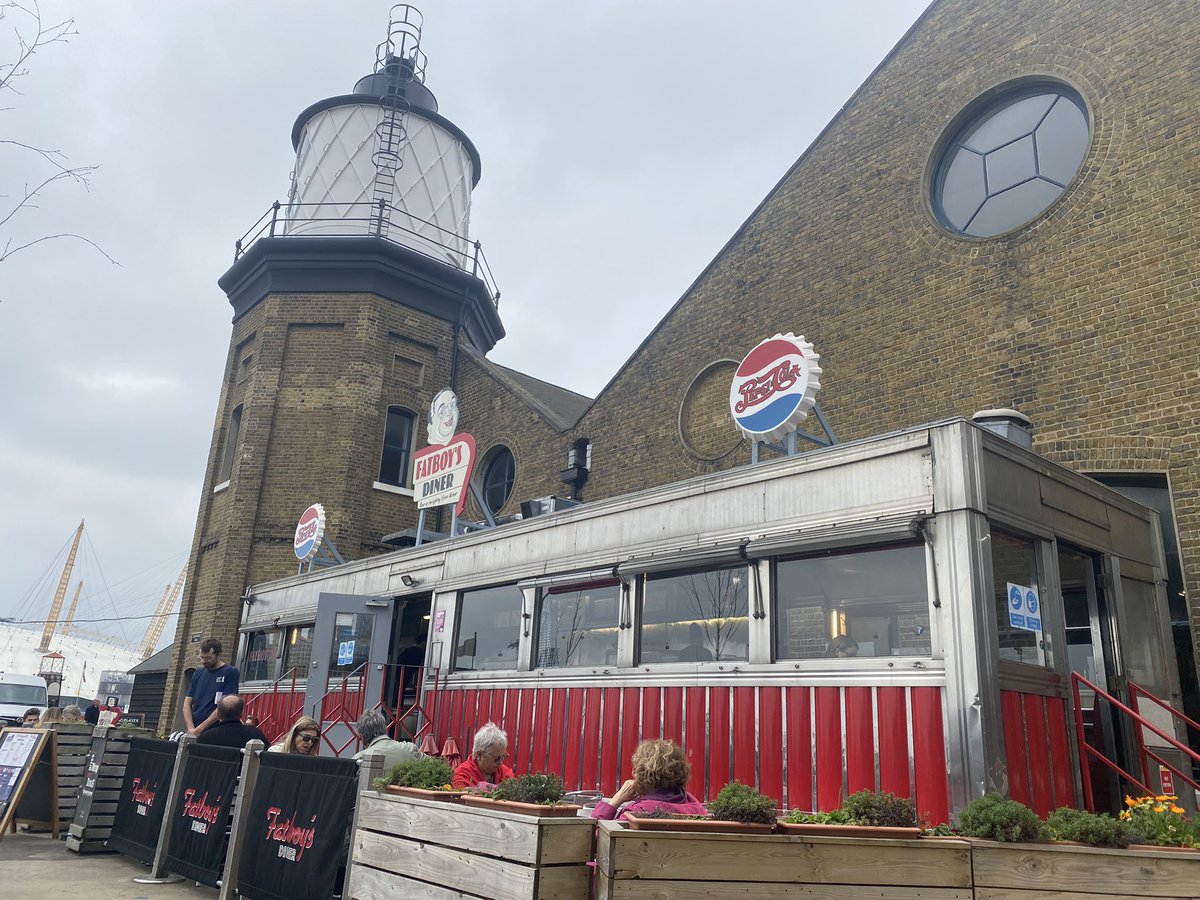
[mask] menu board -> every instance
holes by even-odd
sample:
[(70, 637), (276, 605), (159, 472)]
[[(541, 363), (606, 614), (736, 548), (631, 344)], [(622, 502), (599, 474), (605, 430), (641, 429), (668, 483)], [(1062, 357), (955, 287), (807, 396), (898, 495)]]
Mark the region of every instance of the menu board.
[[(51, 735), (51, 731), (38, 729), (7, 728), (0, 732), (0, 839), (2, 839), (16, 813), (23, 795), (29, 786), (33, 775), (43, 757)], [(39, 811), (38, 820), (42, 818)], [(51, 743), (51, 757), (53, 752)]]

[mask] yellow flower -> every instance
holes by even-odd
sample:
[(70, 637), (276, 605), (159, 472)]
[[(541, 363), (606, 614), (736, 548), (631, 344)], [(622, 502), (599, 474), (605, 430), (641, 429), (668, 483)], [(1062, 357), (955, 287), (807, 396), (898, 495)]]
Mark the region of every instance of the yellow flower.
[(1131, 807), (1138, 805), (1138, 801), (1134, 799), (1130, 796), (1126, 794), (1125, 800), (1126, 806)]
[(1181, 815), (1185, 813), (1184, 809), (1178, 806), (1173, 804), (1170, 808), (1171, 812), (1177, 815)]
[(1160, 804), (1156, 804), (1154, 808), (1154, 813), (1161, 813), (1165, 811), (1166, 807)]

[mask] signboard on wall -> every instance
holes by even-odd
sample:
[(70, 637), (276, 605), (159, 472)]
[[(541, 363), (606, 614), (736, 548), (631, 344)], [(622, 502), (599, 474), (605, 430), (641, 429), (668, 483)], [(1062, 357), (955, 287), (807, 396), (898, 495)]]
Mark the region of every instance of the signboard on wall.
[(790, 333), (777, 335), (761, 342), (747, 353), (736, 370), (730, 389), (730, 412), (735, 423), (744, 436), (753, 441), (770, 442), (796, 431), (814, 405), (820, 386), (819, 378), (822, 372), (818, 355), (809, 341)]
[(301, 562), (307, 561), (315, 555), (319, 549), (324, 535), (326, 520), (325, 512), (322, 505), (318, 503), (310, 506), (303, 512), (298, 522), (294, 537), (294, 553)]
[(1036, 589), (1032, 587), (1007, 583), (1009, 620), (1011, 627), (1024, 630), (1042, 632), (1040, 597)]
[(444, 446), (432, 445), (413, 453), (413, 488), (418, 508), (422, 509), (447, 505), (454, 505), (457, 514), (461, 514), (465, 504), (475, 459), (476, 447), (473, 436), (467, 433), (460, 433), (452, 437)]

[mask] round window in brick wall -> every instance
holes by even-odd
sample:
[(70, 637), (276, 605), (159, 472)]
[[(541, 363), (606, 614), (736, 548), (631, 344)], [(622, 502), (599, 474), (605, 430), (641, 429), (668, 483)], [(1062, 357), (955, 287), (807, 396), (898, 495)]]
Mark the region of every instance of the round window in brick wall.
[(730, 386), (739, 361), (726, 359), (712, 362), (698, 373), (685, 391), (679, 408), (678, 419), (679, 437), (687, 453), (703, 462), (715, 462), (727, 456), (742, 444), (742, 436), (732, 421), (728, 401)]
[(933, 178), (932, 205), (941, 224), (956, 234), (982, 238), (1003, 234), (1031, 221), (1054, 203), (1078, 173), (1091, 138), (1088, 111), (1077, 91), (1059, 83), (1039, 83), (1006, 90), (980, 104), (943, 149)]
[(490, 453), (484, 466), (483, 485), (483, 498), (492, 514), (497, 515), (511, 496), (515, 480), (515, 460), (512, 453), (507, 447), (499, 446)]

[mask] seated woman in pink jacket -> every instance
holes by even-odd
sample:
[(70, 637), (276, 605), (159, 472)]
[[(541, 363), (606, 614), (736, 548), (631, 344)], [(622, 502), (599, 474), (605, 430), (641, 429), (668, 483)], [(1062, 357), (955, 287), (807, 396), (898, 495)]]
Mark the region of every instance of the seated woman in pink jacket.
[(707, 815), (706, 808), (685, 788), (690, 776), (690, 766), (681, 749), (669, 740), (644, 740), (635, 750), (632, 760), (634, 778), (624, 782), (610, 802), (600, 801), (595, 807), (592, 817), (600, 819), (625, 819), (630, 812), (636, 815), (660, 810), (677, 815)]

